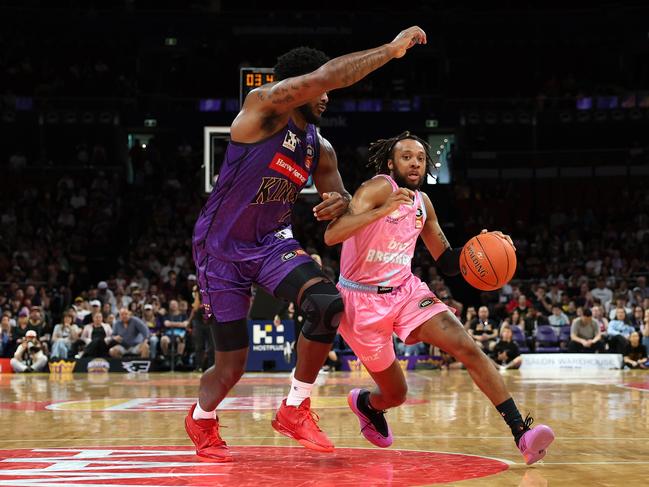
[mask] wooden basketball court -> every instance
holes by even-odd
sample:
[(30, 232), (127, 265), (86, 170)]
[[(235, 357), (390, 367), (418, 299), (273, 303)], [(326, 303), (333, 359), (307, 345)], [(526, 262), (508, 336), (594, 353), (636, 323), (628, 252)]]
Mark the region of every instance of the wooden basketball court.
[(552, 425), (557, 437), (544, 461), (532, 467), (525, 466), (503, 421), (473, 383), (465, 371), (409, 371), (410, 400), (405, 404), (387, 416), (396, 437), (390, 450), (375, 449), (361, 437), (356, 417), (346, 407), (346, 394), (352, 386), (371, 384), (369, 377), (358, 372), (321, 375), (312, 404), (321, 417), (321, 425), (338, 447), (334, 455), (310, 452), (272, 430), (269, 422), (286, 390), (288, 374), (247, 374), (224, 403), (221, 413), (222, 434), (232, 448), (236, 461), (229, 464), (204, 463), (194, 456), (183, 427), (183, 418), (196, 394), (199, 374), (154, 374), (0, 375), (0, 486), (200, 485), (313, 486), (402, 486), (450, 484), (472, 486), (543, 486), (547, 485), (620, 486), (645, 485), (649, 471), (649, 375), (642, 372), (612, 371), (531, 375), (523, 371), (508, 371), (504, 376), (523, 414), (530, 410), (537, 421)]

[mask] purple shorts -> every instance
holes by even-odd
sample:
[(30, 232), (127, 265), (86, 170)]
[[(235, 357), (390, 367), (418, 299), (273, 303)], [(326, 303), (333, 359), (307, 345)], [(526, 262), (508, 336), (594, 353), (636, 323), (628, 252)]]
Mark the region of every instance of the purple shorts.
[(205, 314), (208, 318), (214, 316), (216, 321), (223, 322), (239, 320), (245, 318), (248, 314), (250, 305), (252, 284), (258, 285), (273, 295), (280, 282), (294, 269), (304, 263), (313, 262), (310, 256), (301, 247), (298, 241), (294, 239), (284, 239), (271, 246), (265, 255), (248, 261), (223, 261), (194, 247), (195, 261), (197, 265), (197, 279)]

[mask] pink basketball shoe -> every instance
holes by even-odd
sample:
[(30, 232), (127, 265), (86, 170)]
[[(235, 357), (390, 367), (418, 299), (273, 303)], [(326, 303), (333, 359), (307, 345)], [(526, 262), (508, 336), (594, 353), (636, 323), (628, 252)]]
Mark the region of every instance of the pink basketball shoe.
[[(523, 456), (527, 465), (530, 465), (542, 459), (547, 453), (547, 447), (554, 441), (554, 431), (549, 427), (542, 424), (529, 429), (523, 434), (518, 443), (518, 447)], [(527, 429), (532, 424), (533, 420), (528, 414), (524, 422)]]
[(361, 426), (361, 432), (366, 439), (371, 443), (379, 447), (384, 448), (389, 447), (393, 441), (393, 435), (384, 417), (384, 411), (375, 411), (367, 407), (368, 401), (365, 397), (365, 395), (369, 396), (370, 392), (366, 389), (352, 389), (347, 397), (348, 404), (351, 409), (358, 418)]

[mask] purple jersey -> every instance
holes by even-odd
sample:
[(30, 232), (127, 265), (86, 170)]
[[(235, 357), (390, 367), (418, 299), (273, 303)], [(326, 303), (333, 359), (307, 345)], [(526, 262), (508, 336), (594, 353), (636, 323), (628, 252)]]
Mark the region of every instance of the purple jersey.
[(193, 243), (195, 248), (202, 248), (208, 254), (223, 260), (235, 262), (256, 259), (268, 254), (272, 245), (283, 235), (275, 236), (281, 230), (290, 226), (293, 206), (300, 192), (317, 166), (319, 151), (318, 135), (314, 124), (307, 125), (306, 131), (299, 129), (290, 118), (287, 126), (269, 138), (253, 144), (244, 144), (231, 141), (228, 145), (216, 185), (200, 214), (194, 228)]

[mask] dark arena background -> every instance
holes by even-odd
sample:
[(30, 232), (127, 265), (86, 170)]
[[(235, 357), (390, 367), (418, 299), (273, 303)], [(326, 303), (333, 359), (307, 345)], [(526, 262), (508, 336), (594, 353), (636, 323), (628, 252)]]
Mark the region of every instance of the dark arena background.
[[(92, 1), (0, 0), (0, 486), (232, 485), (295, 486), (636, 486), (649, 482), (649, 283), (649, 5), (644, 1), (484, 2), (421, 0), (406, 2), (277, 2), (214, 0), (150, 0)], [(420, 189), (430, 197), (447, 240), (458, 249), (484, 228), (512, 236), (518, 266), (511, 281), (495, 291), (480, 291), (458, 276), (446, 277), (420, 239), (412, 259), (412, 271), (445, 304), (453, 308), (466, 333), (490, 359), (522, 412), (553, 428), (555, 437), (543, 461), (527, 466), (499, 413), (475, 384), (458, 355), (422, 343), (406, 345), (394, 334), (393, 347), (408, 384), (407, 401), (385, 414), (395, 438), (391, 448), (379, 449), (366, 441), (346, 398), (354, 387), (374, 388), (372, 378), (348, 344), (338, 335), (310, 394), (319, 425), (336, 447), (332, 454), (309, 450), (273, 430), (270, 423), (289, 388), (296, 361), (296, 341), (305, 318), (297, 303), (284, 302), (256, 285), (246, 321), (250, 347), (243, 377), (216, 409), (234, 461), (220, 464), (198, 456), (182, 422), (198, 396), (201, 374), (214, 364), (214, 344), (201, 308), (192, 244), (193, 227), (220, 171), (233, 122), (248, 91), (273, 81), (277, 56), (299, 45), (321, 49), (331, 58), (389, 43), (403, 30), (415, 24), (425, 30), (428, 43), (415, 46), (350, 87), (332, 91), (318, 131), (334, 146), (343, 183), (351, 195), (376, 172), (367, 165), (369, 143), (409, 130), (430, 144), (435, 167)], [(339, 280), (341, 247), (323, 243), (327, 222), (317, 222), (311, 209), (322, 201), (310, 178), (293, 208), (292, 231), (306, 253), (319, 256), (324, 274), (335, 283)], [(121, 346), (116, 328), (133, 320), (142, 326), (138, 347)], [(244, 167), (236, 184), (244, 186), (257, 176)], [(579, 335), (592, 322), (597, 337)]]

